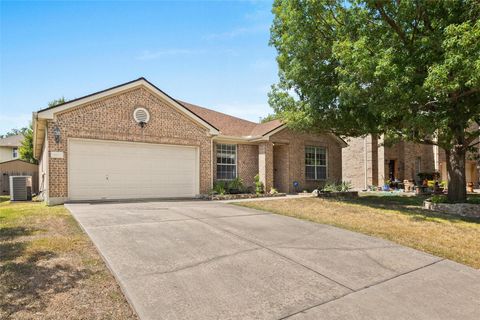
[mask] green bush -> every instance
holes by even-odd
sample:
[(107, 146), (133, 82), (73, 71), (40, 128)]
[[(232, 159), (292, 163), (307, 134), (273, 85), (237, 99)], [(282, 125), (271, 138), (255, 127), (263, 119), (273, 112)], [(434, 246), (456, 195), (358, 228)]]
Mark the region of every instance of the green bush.
[(347, 192), (352, 189), (352, 187), (351, 183), (346, 181), (343, 181), (339, 183), (338, 184), (334, 182), (326, 182), (322, 189), (321, 187), (320, 189), (324, 192)]
[(278, 194), (278, 190), (274, 188), (271, 188), (270, 190), (270, 194)]
[[(429, 200), (433, 203), (450, 203), (446, 195), (433, 195)], [(480, 197), (468, 197), (466, 202), (468, 203), (475, 204), (480, 204)]]
[(480, 197), (468, 197), (467, 200), (468, 203), (475, 204), (480, 204)]
[(262, 182), (260, 181), (260, 177), (258, 173), (254, 178), (255, 182), (255, 193), (258, 194), (263, 194), (264, 192), (264, 186)]
[(245, 191), (245, 186), (244, 188), (243, 182), (241, 178), (238, 177), (228, 182), (227, 189), (228, 187), (228, 193), (240, 193)]
[(351, 190), (352, 189), (352, 185), (351, 182), (346, 181), (342, 181), (339, 186), (340, 190), (339, 191), (343, 192), (347, 192)]
[(227, 193), (227, 183), (224, 181), (216, 181), (213, 186), (211, 193), (216, 194), (223, 195)]
[(449, 202), (447, 196), (443, 195), (435, 195), (431, 197), (430, 200), (433, 203), (447, 203)]

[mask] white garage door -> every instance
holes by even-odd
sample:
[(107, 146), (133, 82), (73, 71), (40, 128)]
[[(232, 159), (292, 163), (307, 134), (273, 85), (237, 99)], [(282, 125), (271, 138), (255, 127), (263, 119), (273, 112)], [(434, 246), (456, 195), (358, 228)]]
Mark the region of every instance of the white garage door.
[(69, 139), (68, 168), (69, 200), (129, 199), (172, 197), (193, 197), (198, 194), (199, 178), (198, 172), (199, 168), (198, 152), (196, 147), (110, 141)]

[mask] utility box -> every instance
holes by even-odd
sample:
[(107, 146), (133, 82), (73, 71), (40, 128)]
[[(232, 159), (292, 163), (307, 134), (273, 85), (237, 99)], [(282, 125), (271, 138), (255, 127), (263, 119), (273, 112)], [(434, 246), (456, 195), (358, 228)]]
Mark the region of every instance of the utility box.
[(10, 176), (10, 201), (28, 201), (32, 200), (32, 176)]

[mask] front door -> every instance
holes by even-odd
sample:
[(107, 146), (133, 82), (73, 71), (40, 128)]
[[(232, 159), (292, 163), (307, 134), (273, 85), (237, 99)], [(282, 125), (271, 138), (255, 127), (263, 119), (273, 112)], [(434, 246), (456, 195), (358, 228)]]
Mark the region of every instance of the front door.
[(389, 166), (388, 164), (389, 174), (389, 178), (392, 182), (393, 181), (396, 179), (396, 160), (389, 160)]
[(274, 175), (274, 187), (277, 191), (282, 192), (289, 192), (289, 167), (288, 165), (289, 161), (288, 157), (289, 157), (288, 145), (285, 144), (281, 145), (275, 144), (273, 149)]

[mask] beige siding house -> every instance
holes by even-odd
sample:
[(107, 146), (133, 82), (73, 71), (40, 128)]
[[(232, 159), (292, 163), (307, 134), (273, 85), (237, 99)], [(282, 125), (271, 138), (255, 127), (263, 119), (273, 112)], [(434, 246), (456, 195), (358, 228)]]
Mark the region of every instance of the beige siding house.
[(0, 163), (3, 162), (17, 159), (19, 158), (19, 154), (18, 150), (24, 138), (23, 135), (13, 135), (15, 136), (11, 136), (4, 138), (0, 138)]
[(240, 177), (248, 187), (254, 184), (254, 176), (258, 173), (268, 192), (272, 187), (284, 192), (314, 189), (329, 180), (340, 180), (342, 176), (342, 148), (346, 146), (343, 140), (331, 134), (319, 135), (293, 132), (277, 120), (259, 124), (174, 99), (143, 78), (136, 80), (46, 109), (35, 112), (33, 116), (34, 134), (34, 155), (39, 161), (39, 184), (43, 198), (50, 204), (81, 200), (195, 197), (209, 192), (216, 180), (229, 180)]

